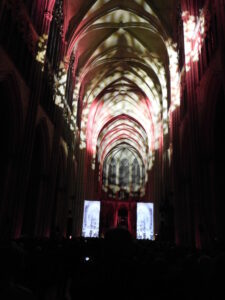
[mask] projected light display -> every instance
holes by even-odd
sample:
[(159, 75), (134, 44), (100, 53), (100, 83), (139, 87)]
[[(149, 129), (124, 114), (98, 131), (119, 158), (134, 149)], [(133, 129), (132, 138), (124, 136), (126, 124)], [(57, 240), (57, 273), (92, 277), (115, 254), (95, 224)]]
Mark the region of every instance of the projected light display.
[(207, 24), (206, 20), (208, 16), (207, 15), (207, 11), (201, 10), (199, 15), (197, 19), (194, 15), (190, 15), (189, 11), (185, 11), (182, 13), (184, 32), (184, 36), (185, 56), (186, 68), (186, 72), (190, 71), (191, 65), (191, 61), (195, 62), (199, 60), (199, 58), (204, 41), (207, 29)]
[(84, 205), (83, 221), (82, 236), (85, 237), (98, 237), (99, 235), (99, 228), (100, 208), (100, 201), (89, 201), (85, 200)]
[(153, 209), (153, 203), (137, 203), (137, 239), (151, 239), (151, 241), (154, 237)]

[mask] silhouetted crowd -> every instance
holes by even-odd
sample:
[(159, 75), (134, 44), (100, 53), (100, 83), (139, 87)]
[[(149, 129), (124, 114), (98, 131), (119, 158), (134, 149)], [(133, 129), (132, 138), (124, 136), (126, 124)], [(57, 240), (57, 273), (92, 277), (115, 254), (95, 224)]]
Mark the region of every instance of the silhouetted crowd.
[(43, 240), (24, 238), (0, 244), (0, 300), (13, 299), (20, 300), (59, 300), (85, 299), (89, 297), (93, 299), (147, 299), (151, 300), (162, 299), (187, 300), (202, 299), (206, 300), (225, 299), (225, 248), (223, 244), (214, 243), (208, 250), (199, 250), (176, 246), (168, 242), (143, 240), (134, 240), (128, 232), (121, 228), (108, 230), (104, 239), (88, 239), (84, 238), (70, 239), (49, 239)]

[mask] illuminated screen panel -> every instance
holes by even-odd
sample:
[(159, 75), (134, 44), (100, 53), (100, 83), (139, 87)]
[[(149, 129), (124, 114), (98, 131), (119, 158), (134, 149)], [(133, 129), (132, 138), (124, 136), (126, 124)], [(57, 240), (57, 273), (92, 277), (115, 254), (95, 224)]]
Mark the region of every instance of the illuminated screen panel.
[(153, 215), (154, 211), (153, 203), (137, 203), (137, 239), (148, 239), (153, 240), (154, 238), (154, 218), (153, 220), (154, 213)]
[(99, 235), (99, 229), (100, 209), (100, 201), (89, 201), (85, 200), (84, 205), (83, 221), (82, 236), (85, 237), (98, 237)]

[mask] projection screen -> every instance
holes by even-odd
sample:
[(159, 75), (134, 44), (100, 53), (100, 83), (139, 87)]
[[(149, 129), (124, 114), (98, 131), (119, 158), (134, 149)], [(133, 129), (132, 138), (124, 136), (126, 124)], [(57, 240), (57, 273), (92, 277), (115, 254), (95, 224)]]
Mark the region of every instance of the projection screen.
[(100, 201), (93, 201), (85, 200), (84, 203), (83, 223), (82, 232), (82, 236), (85, 237), (99, 237), (99, 229), (100, 209)]
[(153, 240), (154, 238), (154, 211), (154, 207), (153, 203), (137, 203), (137, 231), (136, 233), (137, 239), (148, 239)]

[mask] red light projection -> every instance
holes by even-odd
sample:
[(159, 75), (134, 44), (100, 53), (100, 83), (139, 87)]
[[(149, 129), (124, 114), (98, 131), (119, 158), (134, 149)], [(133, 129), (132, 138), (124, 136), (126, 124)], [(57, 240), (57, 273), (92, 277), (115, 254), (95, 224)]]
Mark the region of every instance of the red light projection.
[[(89, 8), (85, 3), (82, 11), (82, 1), (78, 0), (77, 5), (73, 6), (69, 1), (71, 8), (70, 15), (73, 10), (80, 11), (79, 22), (75, 24), (76, 18), (72, 19), (67, 33), (66, 62), (70, 61), (71, 53), (75, 56), (73, 73), (75, 77), (71, 115), (71, 120), (76, 120), (77, 126), (74, 130), (79, 132), (79, 151), (85, 151), (87, 168), (95, 172), (96, 168), (99, 182), (103, 189), (111, 193), (126, 192), (133, 194), (138, 193), (144, 196), (145, 186), (148, 181), (148, 173), (154, 165), (155, 152), (163, 148), (164, 139), (169, 133), (169, 114), (180, 104), (180, 75), (178, 71), (178, 58), (175, 44), (170, 34), (164, 29), (163, 22), (146, 1), (134, 1), (122, 2), (118, 0), (104, 1), (97, 0)], [(59, 106), (65, 108), (61, 86), (60, 93)], [(139, 178), (138, 182), (134, 181), (135, 175)], [(121, 179), (128, 175), (129, 179)]]

